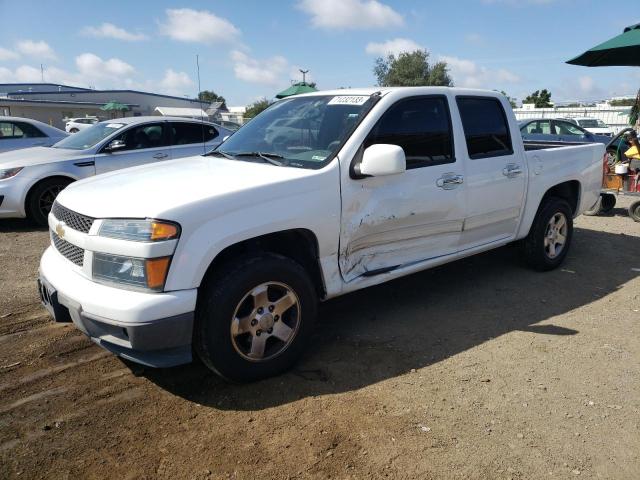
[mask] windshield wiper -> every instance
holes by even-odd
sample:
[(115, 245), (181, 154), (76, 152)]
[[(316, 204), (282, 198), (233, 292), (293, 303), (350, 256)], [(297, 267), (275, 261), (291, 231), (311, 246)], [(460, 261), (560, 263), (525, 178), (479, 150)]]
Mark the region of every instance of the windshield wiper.
[(207, 156), (211, 156), (217, 154), (224, 157), (225, 158), (231, 160), (235, 160), (235, 158), (231, 155), (226, 152), (218, 150), (213, 150), (205, 154)]
[(257, 152), (245, 152), (234, 154), (235, 157), (258, 157), (262, 159), (266, 162), (278, 166), (284, 166), (287, 164), (276, 159), (286, 159), (282, 155), (266, 152), (261, 152), (255, 151)]

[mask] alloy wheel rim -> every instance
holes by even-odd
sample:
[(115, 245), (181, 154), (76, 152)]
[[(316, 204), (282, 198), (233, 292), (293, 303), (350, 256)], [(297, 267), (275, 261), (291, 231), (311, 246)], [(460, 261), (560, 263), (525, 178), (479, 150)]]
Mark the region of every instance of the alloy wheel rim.
[(553, 259), (560, 255), (564, 249), (567, 241), (568, 224), (566, 216), (562, 212), (557, 212), (550, 219), (545, 230), (544, 243), (545, 254), (548, 258)]
[(39, 199), (39, 206), (40, 210), (44, 216), (48, 215), (58, 194), (64, 189), (64, 186), (56, 185), (49, 188), (43, 192)]
[(233, 347), (240, 356), (246, 360), (253, 362), (262, 362), (270, 360), (283, 353), (292, 343), (299, 329), (301, 321), (301, 311), (299, 298), (291, 287), (283, 283), (271, 281), (263, 283), (255, 287), (245, 294), (236, 307), (231, 322), (230, 330)]

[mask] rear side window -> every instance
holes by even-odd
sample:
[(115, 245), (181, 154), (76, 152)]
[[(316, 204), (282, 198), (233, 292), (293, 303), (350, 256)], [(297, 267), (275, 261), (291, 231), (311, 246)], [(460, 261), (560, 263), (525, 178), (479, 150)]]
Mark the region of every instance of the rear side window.
[(509, 128), (504, 110), (498, 99), (481, 97), (457, 97), (457, 102), (460, 113), (465, 135), (469, 157), (473, 159), (509, 155), (513, 152)]
[(29, 138), (33, 138), (46, 137), (46, 135), (36, 127), (28, 123), (22, 122), (16, 122), (16, 126), (23, 132), (24, 137)]
[(184, 145), (198, 143), (207, 142), (217, 137), (218, 133), (216, 129), (211, 125), (200, 123), (176, 122), (171, 123), (173, 134), (173, 145)]
[(455, 162), (453, 150), (453, 143), (451, 123), (447, 100), (444, 96), (425, 96), (404, 99), (397, 102), (386, 111), (371, 131), (365, 143), (365, 148), (374, 144), (393, 144), (402, 147), (405, 153), (408, 169)]
[(15, 139), (24, 138), (25, 136), (24, 134), (16, 124), (11, 122), (0, 122), (0, 138), (11, 139)]

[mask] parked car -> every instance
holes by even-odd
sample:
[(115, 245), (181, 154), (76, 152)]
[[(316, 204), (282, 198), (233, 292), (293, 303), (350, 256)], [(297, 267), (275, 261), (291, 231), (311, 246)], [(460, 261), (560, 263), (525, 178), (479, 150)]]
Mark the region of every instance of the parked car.
[(604, 135), (600, 135), (594, 134), (579, 126), (573, 123), (563, 119), (546, 119), (531, 119), (520, 122), (520, 130), (525, 141), (579, 143), (601, 143), (606, 145), (611, 141), (611, 137)]
[(574, 118), (563, 118), (563, 120), (573, 123), (596, 135), (602, 135), (610, 137), (613, 137), (614, 133), (614, 129), (609, 126), (599, 119), (590, 117), (576, 117)]
[(65, 128), (66, 132), (71, 133), (76, 133), (81, 130), (85, 129), (101, 121), (96, 117), (83, 117), (81, 118), (71, 118), (66, 121)]
[(65, 138), (68, 134), (61, 130), (36, 120), (18, 117), (0, 116), (0, 153), (10, 151), (36, 146), (50, 146)]
[(231, 131), (207, 122), (171, 117), (132, 117), (101, 122), (66, 138), (49, 148), (38, 147), (0, 154), (0, 218), (28, 216), (36, 224), (47, 225), (47, 216), (58, 193), (75, 180), (123, 168), (201, 154), (217, 146)]
[[(317, 302), (520, 240), (524, 259), (536, 270), (550, 270), (560, 266), (570, 250), (574, 218), (597, 202), (601, 181), (604, 146), (593, 144), (526, 151), (508, 99), (492, 91), (435, 87), (379, 88), (329, 91), (285, 98), (261, 113), (208, 155), (115, 172), (72, 184), (61, 193), (49, 217), (52, 243), (41, 258), (39, 283), (42, 301), (57, 321), (70, 321), (101, 346), (125, 358), (150, 366), (162, 367), (190, 362), (193, 349), (207, 366), (229, 380), (249, 381), (277, 374), (290, 367), (307, 347), (317, 313)], [(287, 132), (297, 124), (306, 130), (312, 118), (317, 128), (311, 135), (285, 135), (280, 143), (266, 141), (267, 127), (279, 123)]]

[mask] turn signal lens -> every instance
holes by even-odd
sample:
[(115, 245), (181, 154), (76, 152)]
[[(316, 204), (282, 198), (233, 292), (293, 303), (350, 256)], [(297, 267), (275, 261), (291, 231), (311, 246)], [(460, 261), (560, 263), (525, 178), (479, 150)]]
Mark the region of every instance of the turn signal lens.
[(169, 267), (170, 257), (161, 257), (163, 258), (146, 259), (146, 268), (147, 286), (149, 289), (158, 291), (163, 289)]
[(179, 236), (179, 231), (178, 227), (174, 224), (155, 221), (152, 221), (151, 230), (150, 241), (157, 241), (168, 240), (176, 238)]

